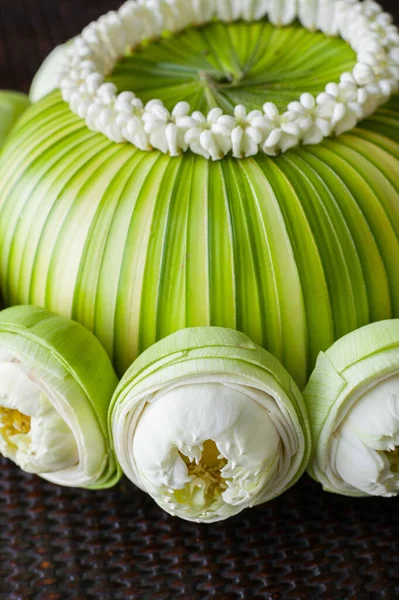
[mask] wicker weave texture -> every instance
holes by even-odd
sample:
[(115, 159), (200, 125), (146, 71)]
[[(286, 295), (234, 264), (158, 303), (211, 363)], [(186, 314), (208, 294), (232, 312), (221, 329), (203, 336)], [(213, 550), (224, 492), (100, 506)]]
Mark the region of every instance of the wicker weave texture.
[[(63, 489), (22, 473), (8, 462), (0, 459), (0, 600), (84, 600), (94, 598), (106, 600), (170, 600), (235, 599), (300, 600), (317, 599), (396, 600), (399, 596), (399, 514), (397, 501), (378, 499), (354, 500), (323, 494), (318, 485), (306, 477), (293, 489), (280, 498), (266, 505), (244, 513), (227, 522), (208, 526), (189, 524), (166, 515), (148, 498), (124, 480), (114, 490), (99, 492)], [(2, 88), (26, 90), (41, 61), (54, 46), (78, 33), (86, 23), (119, 4), (111, 0), (0, 0), (0, 68)], [(399, 17), (399, 6), (396, 0), (383, 4)]]
[(214, 598), (227, 600), (264, 598), (268, 600), (343, 599), (395, 599), (399, 597), (399, 514), (396, 503), (380, 499), (355, 500), (321, 494), (318, 485), (307, 478), (284, 496), (264, 506), (248, 511), (229, 521), (209, 526), (192, 524), (167, 516), (152, 501), (125, 481), (111, 491), (91, 492), (58, 488), (31, 476), (24, 475), (3, 461), (1, 465), (0, 498), (0, 598), (6, 600), (34, 599), (49, 600), (98, 598), (105, 599), (192, 600)]

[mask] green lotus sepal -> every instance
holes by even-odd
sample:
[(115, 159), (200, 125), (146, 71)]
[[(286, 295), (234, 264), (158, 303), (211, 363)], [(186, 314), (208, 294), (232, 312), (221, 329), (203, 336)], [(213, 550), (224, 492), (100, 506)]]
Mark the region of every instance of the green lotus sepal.
[(119, 480), (121, 473), (111, 447), (107, 431), (107, 411), (118, 380), (106, 353), (96, 338), (78, 323), (56, 315), (44, 309), (31, 306), (17, 306), (0, 312), (0, 453), (12, 460), (25, 471), (37, 474), (51, 482), (66, 486), (99, 489), (112, 486)]
[(304, 396), (309, 411), (312, 431), (313, 451), (309, 466), (309, 473), (322, 484), (325, 490), (350, 496), (396, 496), (399, 492), (399, 320), (386, 320), (367, 326), (347, 335), (334, 344), (327, 352), (320, 354), (314, 371), (304, 391)]
[(244, 509), (267, 501), (279, 495), (296, 482), (306, 467), (310, 451), (310, 438), (307, 412), (300, 392), (293, 380), (277, 359), (255, 344), (243, 333), (223, 328), (203, 327), (182, 330), (162, 340), (143, 353), (125, 374), (115, 393), (110, 410), (109, 423), (118, 459), (125, 473), (134, 484), (151, 495), (160, 506), (173, 515), (192, 521), (211, 522), (228, 518)]
[(24, 94), (17, 92), (0, 90), (0, 150), (2, 147), (7, 137), (20, 117), (30, 105), (29, 98)]

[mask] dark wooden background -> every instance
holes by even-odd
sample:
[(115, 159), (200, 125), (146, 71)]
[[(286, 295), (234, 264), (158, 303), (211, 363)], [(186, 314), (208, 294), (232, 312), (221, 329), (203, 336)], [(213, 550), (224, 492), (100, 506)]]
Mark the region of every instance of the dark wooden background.
[[(142, 600), (199, 600), (211, 598), (222, 600), (250, 599), (285, 600), (325, 599), (330, 600), (396, 600), (399, 596), (399, 508), (397, 500), (374, 499), (356, 500), (323, 494), (318, 485), (306, 477), (293, 489), (277, 500), (242, 514), (227, 522), (208, 526), (193, 525), (170, 517), (157, 508), (151, 500), (124, 480), (113, 490), (95, 493), (59, 488), (20, 472), (8, 462), (0, 459), (0, 600), (84, 600), (98, 598), (105, 600), (133, 599)], [(91, 20), (120, 4), (111, 0), (0, 0), (0, 87), (27, 90), (33, 75), (48, 52), (56, 45), (74, 36)], [(399, 17), (399, 0), (386, 0), (383, 4)]]

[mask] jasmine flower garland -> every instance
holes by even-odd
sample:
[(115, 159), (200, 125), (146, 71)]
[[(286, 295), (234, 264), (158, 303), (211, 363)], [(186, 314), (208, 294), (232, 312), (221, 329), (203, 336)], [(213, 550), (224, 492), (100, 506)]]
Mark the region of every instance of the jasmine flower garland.
[[(253, 156), (261, 152), (274, 156), (300, 144), (317, 144), (326, 137), (350, 130), (389, 98), (399, 88), (399, 34), (389, 15), (374, 1), (344, 0), (246, 0), (142, 0), (138, 2), (129, 0), (116, 12), (109, 13), (87, 27), (66, 51), (66, 57), (60, 69), (59, 80), (63, 99), (69, 103), (71, 110), (85, 120), (89, 128), (102, 133), (117, 143), (128, 142), (143, 150), (157, 149), (166, 154), (177, 156), (188, 150), (212, 160), (219, 160), (230, 153), (236, 158)], [(160, 100), (154, 99), (145, 105), (131, 92), (118, 93), (114, 84), (104, 81), (128, 47), (133, 49), (143, 41), (156, 39), (166, 32), (176, 33), (192, 25), (202, 25), (214, 19), (226, 22), (241, 20), (250, 21), (267, 18), (277, 26), (287, 25), (298, 19), (306, 29), (323, 31), (326, 35), (341, 36), (357, 52), (357, 63), (351, 73), (343, 73), (339, 82), (328, 84), (324, 92), (315, 97), (305, 91), (297, 101), (291, 103), (281, 115), (274, 104), (266, 101), (262, 111), (247, 112), (245, 106), (239, 104), (234, 111), (234, 116), (226, 115), (219, 109), (212, 109), (206, 116), (198, 111), (192, 112), (189, 103), (181, 102), (170, 112)]]

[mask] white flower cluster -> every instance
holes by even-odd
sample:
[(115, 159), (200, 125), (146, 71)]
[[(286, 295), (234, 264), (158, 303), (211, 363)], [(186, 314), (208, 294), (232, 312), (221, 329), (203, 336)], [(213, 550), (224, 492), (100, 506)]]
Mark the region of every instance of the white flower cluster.
[[(318, 144), (326, 137), (340, 134), (355, 127), (358, 121), (371, 114), (399, 88), (399, 33), (390, 16), (372, 0), (140, 0), (129, 0), (116, 12), (109, 13), (87, 27), (68, 50), (59, 78), (63, 99), (70, 104), (71, 110), (85, 120), (89, 128), (102, 133), (117, 143), (128, 142), (142, 150), (157, 149), (174, 157), (188, 150), (212, 160), (219, 160), (229, 153), (238, 158), (253, 156), (261, 150), (272, 157), (299, 144)], [(305, 28), (343, 37), (357, 54), (357, 63), (352, 72), (342, 74), (340, 82), (327, 84), (325, 91), (315, 98), (309, 93), (302, 94), (299, 101), (290, 103), (286, 112), (280, 114), (273, 103), (266, 102), (262, 110), (248, 112), (244, 106), (237, 106), (232, 117), (215, 108), (205, 115), (198, 111), (192, 113), (188, 104), (180, 101), (170, 113), (160, 100), (152, 100), (145, 105), (131, 92), (118, 93), (115, 85), (104, 81), (127, 48), (134, 48), (144, 40), (155, 39), (167, 31), (177, 32), (193, 24), (204, 24), (215, 18), (228, 22), (242, 19), (248, 21), (259, 20), (266, 17), (277, 26), (291, 24), (297, 17)]]

